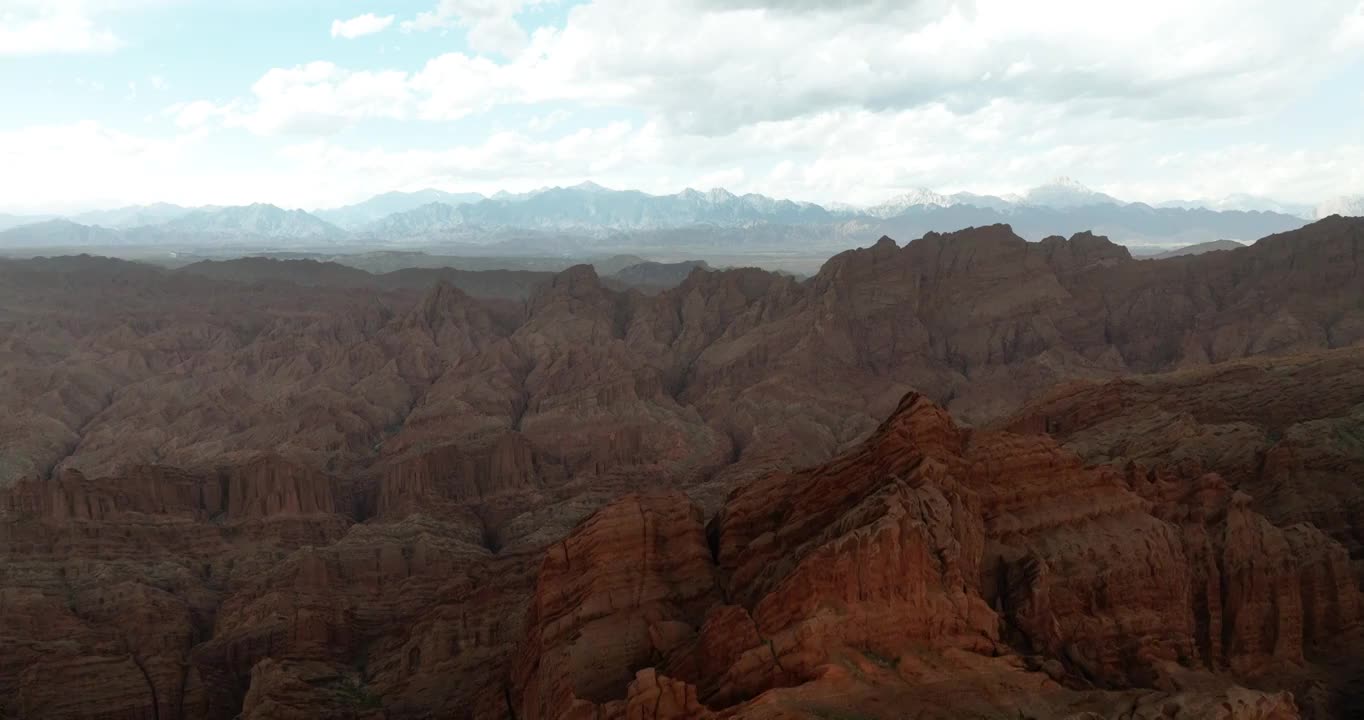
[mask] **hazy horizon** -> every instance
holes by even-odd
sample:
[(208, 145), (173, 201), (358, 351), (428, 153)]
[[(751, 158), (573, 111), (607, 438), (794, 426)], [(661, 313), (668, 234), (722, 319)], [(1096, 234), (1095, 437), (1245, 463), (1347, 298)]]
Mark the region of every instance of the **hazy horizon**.
[[(873, 203), (856, 203), (838, 200), (818, 202), (796, 197), (774, 196), (759, 192), (736, 192), (722, 186), (703, 187), (685, 186), (670, 190), (649, 191), (631, 187), (608, 187), (589, 178), (571, 184), (542, 186), (522, 191), (499, 190), (484, 192), (428, 186), (424, 187), (384, 190), (352, 202), (312, 206), (293, 206), (264, 199), (243, 203), (210, 203), (187, 205), (160, 200), (122, 205), (103, 205), (72, 210), (57, 210), (15, 213), (19, 217), (63, 217), (74, 218), (110, 211), (173, 206), (189, 210), (212, 210), (259, 205), (273, 206), (288, 211), (301, 211), (315, 214), (344, 209), (389, 197), (424, 197), (430, 194), (461, 197), (460, 203), (504, 199), (521, 200), (549, 190), (582, 190), (618, 193), (641, 193), (649, 197), (662, 198), (679, 196), (689, 192), (710, 196), (717, 193), (726, 193), (739, 198), (750, 195), (819, 206), (832, 211), (860, 212), (899, 201), (915, 200), (927, 204), (942, 199), (965, 204), (972, 199), (995, 200), (1026, 206), (1030, 203), (1041, 206), (1049, 205), (1045, 201), (1030, 199), (1032, 195), (1056, 192), (1090, 193), (1106, 202), (1121, 204), (1141, 203), (1146, 201), (1109, 196), (1073, 178), (1059, 176), (1017, 192), (1000, 194), (976, 192), (969, 188), (940, 191), (936, 188), (915, 187)], [(1282, 205), (1286, 208), (1313, 209), (1308, 203), (1279, 203), (1272, 197), (1238, 193), (1216, 198), (1169, 198), (1150, 202), (1154, 207), (1202, 207), (1213, 210), (1248, 208), (1233, 206), (1238, 199), (1248, 205)], [(429, 202), (448, 203), (446, 197), (433, 197)], [(1294, 214), (1287, 209), (1273, 208), (1275, 212)]]

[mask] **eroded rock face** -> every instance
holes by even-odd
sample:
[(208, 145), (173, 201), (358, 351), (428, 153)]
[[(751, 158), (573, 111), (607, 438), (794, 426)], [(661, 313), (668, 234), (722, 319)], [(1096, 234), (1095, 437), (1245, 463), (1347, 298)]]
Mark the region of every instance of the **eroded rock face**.
[[(1360, 222), (1336, 218), (1232, 252), (1142, 264), (1090, 234), (1029, 245), (1000, 225), (846, 252), (806, 283), (758, 270), (694, 271), (679, 285), (651, 296), (615, 289), (584, 267), (483, 300), (447, 284), (243, 283), (94, 258), (0, 262), (0, 609), (19, 620), (0, 629), (0, 695), (10, 716), (230, 717), (290, 708), (363, 688), (394, 718), (447, 714), (505, 717), (514, 680), (549, 677), (532, 707), (555, 708), (573, 677), (573, 642), (545, 633), (556, 674), (525, 670), (528, 606), (551, 615), (567, 612), (536, 590), (542, 567), (565, 589), (578, 581), (545, 565), (545, 553), (614, 499), (680, 491), (696, 507), (719, 599), (647, 602), (650, 655), (612, 668), (610, 693), (574, 696), (594, 712), (705, 711), (807, 716), (815, 710), (782, 704), (854, 664), (864, 676), (845, 678), (855, 697), (893, 697), (875, 662), (911, 642), (937, 657), (1021, 656), (1051, 659), (1061, 717), (1069, 686), (1166, 687), (1172, 666), (1258, 675), (1317, 664), (1325, 641), (1354, 632), (1361, 561), (1353, 374), (1226, 362), (1351, 345), (1364, 338), (1357, 271)], [(928, 399), (973, 423), (1009, 414), (1056, 382), (1209, 366), (1197, 382), (1123, 380), (1079, 393), (1066, 411), (1031, 412), (1016, 429), (1051, 431), (1095, 470), (1046, 440), (961, 429)], [(691, 510), (656, 508), (661, 536), (694, 536)], [(672, 571), (620, 569), (621, 577), (692, 578), (692, 559)], [(1040, 669), (977, 670), (1031, 688)], [(896, 412), (896, 399), (916, 387), (924, 393), (915, 412)], [(923, 691), (925, 673), (894, 681)]]
[[(749, 485), (730, 499), (714, 526), (718, 561), (726, 573), (728, 597), (749, 611), (758, 635), (767, 643), (783, 673), (798, 681), (808, 679), (831, 660), (830, 650), (844, 646), (891, 656), (910, 643), (987, 650), (996, 644), (997, 621), (979, 592), (980, 564), (986, 535), (978, 495), (963, 485), (945, 460), (960, 452), (964, 437), (945, 412), (921, 396), (911, 395), (901, 405), (900, 411), (856, 451), (822, 467), (793, 474), (777, 474)], [(821, 612), (829, 606), (844, 608), (842, 613)], [(724, 633), (725, 622), (714, 627)]]
[(1249, 507), (1283, 529), (1306, 521), (1345, 547), (1360, 578), (1364, 578), (1364, 442), (1359, 441), (1364, 420), (1364, 352), (1356, 347), (1321, 353), (1229, 363), (1183, 372), (1062, 388), (999, 424), (1024, 432), (1049, 432), (1087, 460), (1121, 467), (1137, 490), (1171, 506), (1201, 486), (1200, 476), (1213, 470), (1247, 497)]
[[(1304, 670), (1306, 649), (1359, 629), (1361, 597), (1349, 577), (1346, 550), (1312, 527), (1276, 528), (1214, 474), (1179, 501), (1136, 492), (1116, 468), (1090, 467), (1046, 437), (963, 429), (928, 399), (911, 393), (868, 441), (828, 464), (800, 472), (772, 474), (734, 493), (709, 528), (712, 556), (700, 546), (700, 514), (681, 496), (632, 497), (608, 506), (547, 553), (512, 689), (522, 717), (618, 717), (648, 688), (663, 687), (678, 718), (719, 711), (738, 717), (786, 717), (771, 706), (798, 697), (806, 711), (848, 709), (912, 693), (946, 663), (965, 666), (953, 676), (966, 692), (986, 692), (985, 716), (1002, 716), (1022, 697), (1057, 718), (1066, 704), (1099, 717), (1127, 703), (1126, 717), (1299, 717), (1292, 694), (1259, 693), (1226, 685), (1226, 678), (1261, 678)], [(1107, 688), (1081, 701), (1069, 688)], [(1194, 682), (1204, 690), (1176, 692)]]
[(719, 602), (719, 589), (703, 529), (702, 511), (679, 493), (661, 496), (631, 496), (615, 502), (593, 515), (574, 533), (546, 553), (527, 621), (529, 635), (513, 680), (519, 702), (515, 716), (534, 719), (563, 717), (585, 703), (604, 705), (622, 702), (643, 692), (669, 696), (686, 708), (689, 695), (685, 692), (677, 699), (673, 687), (655, 677), (639, 680), (653, 685), (631, 691), (636, 671), (654, 665), (654, 657), (665, 656), (693, 638), (706, 608)]
[(350, 720), (381, 720), (384, 716), (380, 700), (353, 675), (320, 662), (280, 662), (267, 658), (252, 667), (250, 687), (246, 695), (241, 716), (245, 720), (301, 720), (322, 717)]
[[(0, 636), (5, 651), (0, 666), (0, 691), (7, 699), (4, 710), (15, 717), (230, 717), (242, 700), (231, 687), (214, 686), (215, 669), (195, 666), (191, 650), (211, 633), (214, 616), (232, 586), (271, 567), (288, 553), (305, 544), (327, 545), (343, 537), (349, 520), (327, 512), (302, 513), (289, 502), (262, 505), (238, 518), (223, 511), (224, 481), (215, 476), (197, 476), (166, 468), (141, 467), (117, 477), (89, 479), (69, 470), (50, 480), (21, 483), (8, 499), (0, 552), (4, 558), (0, 599), (5, 620)], [(226, 477), (259, 477), (262, 465)], [(284, 483), (277, 497), (287, 498), (298, 483)]]

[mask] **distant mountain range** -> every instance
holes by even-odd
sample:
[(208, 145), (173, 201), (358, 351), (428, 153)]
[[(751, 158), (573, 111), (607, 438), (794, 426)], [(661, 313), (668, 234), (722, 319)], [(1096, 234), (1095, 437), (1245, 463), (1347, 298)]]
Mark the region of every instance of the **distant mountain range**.
[(122, 236), (118, 231), (98, 226), (85, 225), (68, 220), (58, 218), (14, 227), (0, 232), (0, 247), (11, 246), (36, 247), (71, 247), (113, 245), (121, 244)]
[(1251, 240), (1304, 225), (1309, 216), (1335, 214), (1364, 215), (1364, 197), (1348, 197), (1326, 203), (1316, 210), (1244, 195), (1231, 196), (1218, 201), (1176, 201), (1154, 204), (1128, 203), (1064, 177), (1019, 195), (943, 194), (920, 188), (870, 207), (826, 206), (753, 194), (739, 196), (720, 188), (704, 192), (688, 189), (672, 195), (653, 195), (635, 190), (614, 190), (592, 183), (491, 196), (430, 190), (386, 193), (353, 205), (311, 212), (268, 205), (188, 208), (164, 203), (83, 213), (65, 218), (0, 216), (0, 247), (115, 245), (183, 245), (261, 241), (279, 245), (410, 244), (457, 241), (470, 244), (515, 242), (518, 231), (545, 238), (564, 237), (572, 246), (722, 245), (728, 243), (792, 248), (844, 244), (878, 236), (916, 237), (925, 233), (1007, 222), (1022, 236), (1035, 239), (1087, 229), (1129, 245), (1175, 246), (1225, 239)]
[(363, 229), (382, 234), (395, 231), (419, 233), (437, 231), (460, 225), (569, 231), (648, 230), (703, 224), (730, 226), (764, 223), (794, 225), (826, 223), (839, 219), (844, 213), (833, 213), (818, 205), (776, 199), (754, 194), (738, 196), (720, 188), (705, 193), (690, 189), (671, 195), (656, 196), (633, 190), (615, 191), (590, 183), (566, 188), (551, 188), (520, 195), (503, 195), (477, 202), (439, 208), (428, 204), (403, 213), (391, 215)]
[(156, 225), (172, 221), (196, 211), (214, 211), (222, 208), (212, 206), (197, 208), (189, 208), (167, 203), (156, 203), (151, 205), (139, 206), (131, 206), (110, 210), (100, 210), (88, 212), (73, 216), (68, 219), (78, 223), (112, 229), (126, 229)]
[(484, 195), (477, 193), (452, 193), (431, 189), (412, 192), (391, 192), (382, 194), (360, 203), (337, 208), (314, 211), (316, 216), (341, 228), (352, 230), (377, 222), (388, 216), (413, 210), (429, 204), (439, 204), (454, 206), (477, 202), (486, 199)]
[(0, 213), (0, 231), (15, 227), (40, 223), (54, 218), (48, 215), (17, 215), (4, 213)]
[(173, 235), (217, 236), (230, 238), (246, 235), (263, 238), (320, 239), (341, 240), (347, 235), (346, 231), (316, 216), (302, 210), (285, 210), (273, 205), (253, 203), (253, 205), (193, 211), (160, 225), (158, 229)]
[(1156, 260), (1204, 254), (1209, 252), (1233, 250), (1245, 247), (1243, 243), (1227, 240), (1217, 240), (1183, 247), (1147, 257), (1146, 259)]
[(1200, 200), (1168, 201), (1156, 204), (1157, 207), (1170, 208), (1196, 209), (1200, 208), (1221, 211), (1233, 210), (1240, 211), (1261, 211), (1292, 215), (1311, 220), (1339, 213), (1321, 211), (1326, 207), (1316, 208), (1308, 204), (1284, 203), (1267, 198), (1245, 194), (1233, 194), (1217, 200)]

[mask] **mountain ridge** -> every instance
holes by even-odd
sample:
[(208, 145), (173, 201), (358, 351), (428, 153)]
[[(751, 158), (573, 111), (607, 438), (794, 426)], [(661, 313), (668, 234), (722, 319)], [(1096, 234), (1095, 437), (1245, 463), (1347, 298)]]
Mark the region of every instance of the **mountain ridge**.
[[(734, 230), (765, 228), (752, 237), (768, 236), (764, 243), (778, 243), (784, 227), (807, 244), (835, 245), (887, 235), (905, 237), (1006, 221), (1030, 241), (1090, 229), (1129, 245), (1192, 245), (1215, 239), (1251, 240), (1307, 223), (1301, 216), (1262, 210), (1211, 210), (1180, 203), (1125, 203), (1065, 178), (1010, 198), (962, 193), (944, 196), (924, 187), (863, 210), (844, 205), (830, 210), (817, 204), (753, 194), (737, 195), (720, 188), (702, 192), (691, 188), (666, 196), (589, 184), (543, 188), (522, 194), (453, 194), (432, 190), (380, 195), (353, 206), (310, 213), (263, 204), (195, 209), (173, 206), (133, 206), (104, 213), (76, 215), (93, 225), (104, 224), (121, 233), (116, 244), (155, 244), (248, 239), (327, 243), (388, 243), (454, 239), (477, 244), (513, 230), (579, 236), (588, 246), (614, 240), (624, 250), (633, 240), (648, 246), (651, 233), (672, 233), (672, 243), (728, 243), (721, 238)], [(0, 230), (0, 248), (52, 244), (52, 229), (29, 224)], [(1364, 205), (1348, 198), (1322, 208), (1364, 213)], [(76, 239), (97, 239), (101, 233), (67, 232)]]

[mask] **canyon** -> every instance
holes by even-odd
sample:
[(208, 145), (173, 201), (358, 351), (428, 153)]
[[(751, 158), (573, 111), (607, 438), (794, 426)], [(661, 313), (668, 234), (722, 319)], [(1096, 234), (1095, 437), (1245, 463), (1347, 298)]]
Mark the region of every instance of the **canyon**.
[(1091, 232), (1028, 243), (1003, 224), (876, 244), (835, 255), (809, 280), (752, 269), (652, 269), (643, 289), (582, 264), (557, 273), (406, 270), (379, 276), (321, 263), (238, 261), (169, 269), (89, 256), (0, 261), (0, 718), (179, 718), (948, 718), (1345, 718), (1364, 711), (1364, 219), (1335, 216), (1231, 250), (1145, 261)]

